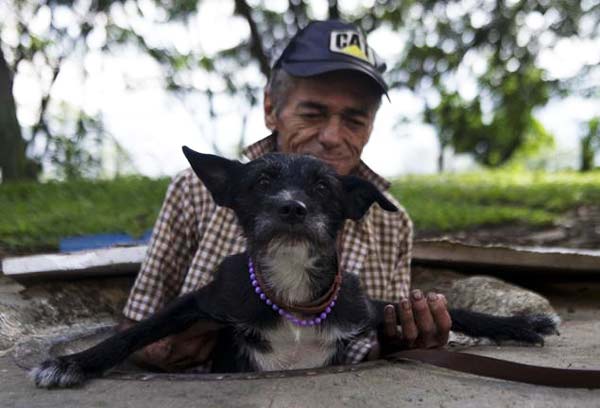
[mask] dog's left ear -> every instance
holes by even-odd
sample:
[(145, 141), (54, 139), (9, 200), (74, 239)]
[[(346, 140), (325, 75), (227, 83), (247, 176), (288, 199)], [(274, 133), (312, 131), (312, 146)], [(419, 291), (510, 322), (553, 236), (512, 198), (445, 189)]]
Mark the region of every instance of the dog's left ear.
[(377, 202), (381, 208), (387, 211), (395, 212), (399, 209), (392, 203), (371, 183), (358, 177), (352, 176), (340, 176), (346, 196), (344, 202), (346, 214), (346, 218), (354, 220), (358, 220), (363, 217), (374, 202)]
[(238, 178), (243, 164), (237, 161), (227, 159), (213, 155), (199, 153), (183, 145), (182, 150), (194, 171), (210, 192), (217, 205), (228, 207), (232, 206), (235, 189), (235, 182)]

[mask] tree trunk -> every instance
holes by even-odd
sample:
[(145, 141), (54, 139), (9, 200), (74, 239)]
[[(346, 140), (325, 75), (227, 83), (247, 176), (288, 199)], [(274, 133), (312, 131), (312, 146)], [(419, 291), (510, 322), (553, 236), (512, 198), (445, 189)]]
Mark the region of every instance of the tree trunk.
[(437, 169), (438, 173), (443, 173), (445, 169), (444, 154), (445, 149), (446, 145), (441, 143), (440, 144), (440, 150), (437, 161)]
[(6, 181), (29, 178), (33, 176), (28, 170), (28, 161), (25, 155), (26, 144), (22, 137), (21, 130), (16, 114), (16, 107), (12, 92), (12, 75), (0, 47), (0, 169), (2, 172), (2, 182)]

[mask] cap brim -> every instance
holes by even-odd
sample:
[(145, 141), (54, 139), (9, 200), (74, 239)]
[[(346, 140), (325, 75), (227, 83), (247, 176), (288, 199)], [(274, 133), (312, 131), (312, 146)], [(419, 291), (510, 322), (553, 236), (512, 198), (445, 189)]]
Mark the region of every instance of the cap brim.
[(380, 74), (375, 69), (371, 69), (358, 63), (341, 61), (331, 62), (333, 61), (310, 61), (292, 62), (288, 61), (281, 64), (282, 68), (291, 75), (301, 77), (308, 77), (334, 71), (345, 70), (351, 70), (361, 72), (374, 80), (381, 90), (389, 100), (388, 89), (387, 85)]

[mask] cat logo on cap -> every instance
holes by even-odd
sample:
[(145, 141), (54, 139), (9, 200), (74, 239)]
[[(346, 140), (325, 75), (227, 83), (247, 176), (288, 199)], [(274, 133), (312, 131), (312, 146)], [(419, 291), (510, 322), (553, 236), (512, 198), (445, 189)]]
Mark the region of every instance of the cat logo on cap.
[(335, 31), (335, 30), (331, 32), (330, 39), (330, 51), (354, 57), (370, 63), (374, 64), (369, 48), (366, 43), (364, 36), (360, 33), (353, 30)]

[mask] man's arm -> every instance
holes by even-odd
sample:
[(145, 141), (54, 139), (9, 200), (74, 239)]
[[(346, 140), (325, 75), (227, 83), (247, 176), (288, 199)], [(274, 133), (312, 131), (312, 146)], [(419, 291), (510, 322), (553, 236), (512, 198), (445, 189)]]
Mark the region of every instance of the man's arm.
[(405, 210), (400, 207), (400, 221), (388, 223), (401, 230), (399, 242), (395, 243), (397, 250), (397, 260), (390, 284), (390, 296), (393, 300), (384, 310), (384, 320), (383, 335), (379, 337), (380, 344), (374, 344), (366, 358), (370, 360), (378, 358), (388, 350), (392, 350), (400, 348), (430, 348), (443, 346), (447, 343), (451, 325), (451, 319), (447, 309), (447, 303), (445, 298), (442, 294), (430, 293), (425, 295), (418, 289), (410, 291), (410, 266), (412, 249), (413, 231), (412, 223)]
[[(118, 329), (123, 330), (156, 312), (178, 296), (199, 241), (199, 227), (197, 215), (206, 209), (202, 199), (193, 183), (196, 179), (191, 171), (184, 171), (175, 178), (168, 188), (164, 202), (154, 227), (151, 241), (145, 258), (123, 311), (124, 317)], [(138, 363), (167, 371), (171, 371), (200, 364), (206, 361), (216, 342), (216, 328), (204, 321), (177, 335), (170, 336), (146, 347), (135, 354), (134, 358)]]

